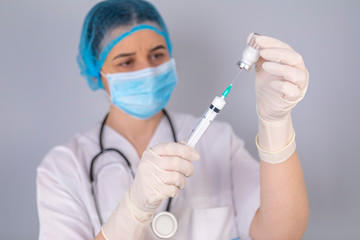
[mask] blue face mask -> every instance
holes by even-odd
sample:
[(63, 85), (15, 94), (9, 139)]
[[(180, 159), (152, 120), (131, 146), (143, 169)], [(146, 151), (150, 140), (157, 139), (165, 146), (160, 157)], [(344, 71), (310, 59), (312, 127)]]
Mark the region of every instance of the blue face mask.
[(148, 68), (137, 71), (111, 74), (101, 74), (107, 77), (110, 93), (110, 99), (112, 104), (128, 114), (139, 119), (147, 119), (153, 116), (160, 111), (167, 105), (173, 90), (177, 83), (177, 77), (174, 58), (156, 68)]

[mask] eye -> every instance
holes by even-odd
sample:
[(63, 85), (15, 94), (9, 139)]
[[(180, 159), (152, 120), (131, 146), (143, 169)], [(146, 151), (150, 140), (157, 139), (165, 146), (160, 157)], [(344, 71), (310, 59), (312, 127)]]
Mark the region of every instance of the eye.
[(124, 67), (128, 67), (132, 65), (134, 62), (134, 60), (132, 59), (128, 59), (130, 60), (123, 61), (118, 64), (118, 66)]
[(156, 53), (154, 54), (153, 54), (149, 57), (153, 60), (159, 60), (163, 58), (164, 56), (164, 54), (162, 53)]
[(166, 60), (167, 54), (163, 51), (156, 51), (158, 52), (151, 53), (149, 56), (149, 61), (152, 66), (157, 66), (161, 64)]

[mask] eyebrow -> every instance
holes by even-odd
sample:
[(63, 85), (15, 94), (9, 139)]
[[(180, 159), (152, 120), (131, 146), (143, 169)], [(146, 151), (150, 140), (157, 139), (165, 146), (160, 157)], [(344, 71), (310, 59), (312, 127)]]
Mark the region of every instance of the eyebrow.
[[(118, 58), (132, 56), (136, 54), (134, 53), (122, 53), (124, 54), (120, 54), (114, 57), (112, 60), (114, 60)], [(164, 45), (159, 45), (155, 47), (150, 50), (149, 52), (151, 52), (155, 51), (159, 49), (166, 49)]]
[(114, 57), (112, 60), (114, 60), (118, 58), (124, 57), (131, 56), (135, 55), (135, 53), (122, 53), (124, 54), (120, 54)]
[(155, 47), (150, 50), (149, 52), (151, 52), (155, 51), (159, 49), (166, 49), (164, 45), (159, 45)]

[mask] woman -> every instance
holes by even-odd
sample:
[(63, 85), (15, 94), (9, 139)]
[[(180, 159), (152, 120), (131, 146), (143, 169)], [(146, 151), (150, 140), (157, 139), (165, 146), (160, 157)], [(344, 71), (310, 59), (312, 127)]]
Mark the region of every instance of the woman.
[(82, 73), (87, 79), (92, 90), (104, 89), (108, 95), (111, 103), (109, 113), (101, 124), (83, 134), (76, 135), (70, 143), (56, 147), (50, 151), (38, 168), (37, 189), (41, 239), (159, 239), (161, 229), (153, 228), (151, 223), (156, 214), (167, 209), (177, 218), (178, 228), (172, 239), (284, 239), (300, 239), (306, 228), (308, 216), (308, 203), (303, 175), (295, 147), (295, 137), (290, 111), (304, 96), (308, 83), (308, 74), (301, 56), (288, 45), (276, 39), (264, 36), (257, 37), (256, 42), (261, 48), (259, 61), (255, 65), (256, 100), (259, 119), (259, 130), (256, 142), (259, 150), (260, 164), (251, 157), (244, 147), (244, 143), (233, 132), (229, 124), (214, 122), (195, 149), (181, 143), (176, 143), (178, 139), (185, 139), (198, 119), (188, 115), (173, 112), (167, 113), (164, 109), (177, 82), (175, 67), (169, 36), (164, 23), (157, 11), (151, 4), (141, 0), (101, 1), (91, 9), (85, 20), (81, 37), (78, 60)]

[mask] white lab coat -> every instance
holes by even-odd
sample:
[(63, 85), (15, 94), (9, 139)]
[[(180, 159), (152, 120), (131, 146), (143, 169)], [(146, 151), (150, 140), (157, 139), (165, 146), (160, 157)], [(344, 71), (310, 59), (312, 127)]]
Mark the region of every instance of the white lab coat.
[[(260, 205), (259, 163), (253, 159), (245, 149), (243, 141), (236, 137), (229, 124), (215, 121), (209, 128), (200, 141), (196, 148), (201, 157), (199, 161), (194, 163), (194, 174), (187, 181), (185, 187), (179, 192), (179, 196), (172, 201), (171, 210), (178, 220), (178, 231), (172, 239), (182, 240), (219, 239), (229, 240), (238, 237), (242, 239), (249, 239), (249, 228), (256, 211)], [(77, 134), (68, 144), (55, 147), (46, 156), (37, 170), (37, 198), (40, 223), (40, 239), (93, 239), (101, 227), (97, 216), (89, 179), (89, 171), (91, 159), (99, 150), (99, 135), (100, 123), (84, 134)], [(105, 222), (131, 184), (132, 178), (125, 161), (115, 152), (104, 154), (95, 164), (95, 174), (97, 193), (102, 216)], [(121, 151), (127, 156), (136, 172), (140, 159), (135, 149), (127, 140), (112, 129), (105, 126), (103, 138), (105, 147), (115, 147)], [(169, 114), (173, 122), (176, 133), (179, 140), (187, 138), (198, 119), (188, 115), (171, 112)], [(160, 143), (173, 141), (170, 125), (164, 116), (150, 141), (149, 147)], [(145, 239), (156, 239), (149, 226)], [(165, 210), (167, 203), (166, 199), (159, 208), (157, 212)]]

